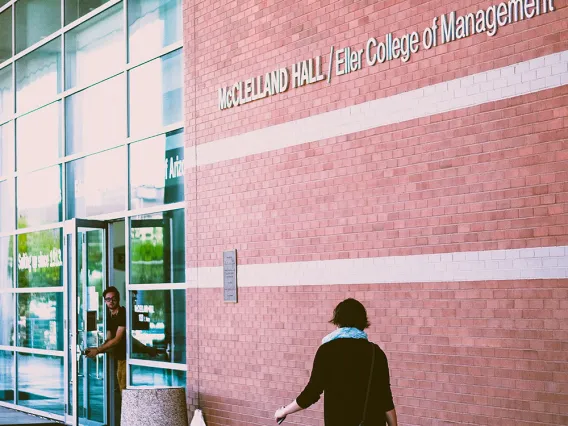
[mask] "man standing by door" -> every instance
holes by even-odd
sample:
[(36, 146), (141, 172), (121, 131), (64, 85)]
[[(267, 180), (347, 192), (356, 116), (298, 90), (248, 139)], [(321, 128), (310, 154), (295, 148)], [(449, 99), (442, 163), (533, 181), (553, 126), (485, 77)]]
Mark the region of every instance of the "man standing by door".
[(120, 306), (120, 294), (117, 288), (112, 286), (103, 291), (103, 297), (107, 307), (107, 330), (105, 342), (100, 346), (86, 349), (85, 353), (89, 358), (93, 358), (102, 353), (109, 352), (114, 360), (116, 360), (116, 373), (119, 387), (122, 392), (126, 387), (126, 312), (124, 307)]

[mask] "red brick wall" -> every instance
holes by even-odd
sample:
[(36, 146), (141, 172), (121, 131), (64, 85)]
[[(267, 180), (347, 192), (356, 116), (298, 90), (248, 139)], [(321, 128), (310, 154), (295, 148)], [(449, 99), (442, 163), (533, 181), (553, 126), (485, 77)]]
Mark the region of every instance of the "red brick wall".
[[(390, 364), (392, 389), (401, 425), (464, 424), (488, 425), (493, 424), (516, 426), (542, 424), (564, 425), (568, 423), (568, 373), (566, 369), (568, 346), (568, 281), (537, 281), (361, 285), (239, 289), (239, 304), (223, 304), (221, 289), (189, 291), (189, 299), (200, 298), (197, 307), (200, 324), (200, 346), (191, 348), (199, 353), (199, 374), (190, 366), (191, 381), (198, 381), (207, 425), (268, 425), (276, 407), (292, 401), (307, 383), (315, 352), (323, 336), (333, 329), (328, 322), (336, 304), (349, 294), (365, 304), (372, 321), (368, 336), (385, 350)], [(301, 425), (323, 425), (322, 402), (313, 407), (290, 417), (286, 423)]]
[[(222, 250), (237, 248), (240, 265), (568, 245), (568, 88), (563, 87), (270, 152), (186, 170), (187, 230), (187, 267), (221, 266)], [(371, 319), (370, 337), (384, 348), (390, 362), (394, 395), (401, 425), (478, 424), (521, 425), (568, 425), (568, 280), (523, 280), (511, 281), (239, 288), (239, 304), (223, 304), (221, 289), (188, 290), (188, 388), (191, 408), (203, 407), (208, 425), (269, 425), (275, 409), (295, 398), (307, 381), (316, 347), (331, 327), (327, 322), (335, 305), (346, 297), (356, 297), (368, 307)], [(193, 146), (547, 55), (568, 50), (568, 5), (565, 0), (553, 2), (558, 11), (501, 28), (494, 38), (482, 34), (415, 54), (408, 63), (392, 62), (305, 87), (225, 111), (218, 111), (217, 89), (322, 54), (325, 70), (330, 47), (363, 46), (369, 36), (379, 38), (392, 31), (397, 35), (425, 28), (434, 17), (454, 10), (459, 14), (476, 11), (499, 1), (256, 1), (184, 1), (186, 159), (195, 155)], [(323, 425), (322, 404), (290, 417), (286, 424)]]

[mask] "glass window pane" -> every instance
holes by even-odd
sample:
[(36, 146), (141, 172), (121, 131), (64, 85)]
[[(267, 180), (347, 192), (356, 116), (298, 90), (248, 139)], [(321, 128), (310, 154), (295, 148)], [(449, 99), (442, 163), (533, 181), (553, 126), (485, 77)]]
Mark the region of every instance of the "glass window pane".
[[(15, 265), (14, 264), (14, 258), (13, 254), (14, 244), (14, 237), (12, 236), (0, 238), (0, 288), (6, 289), (14, 287), (14, 276), (13, 274)], [(0, 309), (0, 314), (4, 311)]]
[(101, 149), (114, 145), (126, 139), (126, 95), (125, 80), (123, 76), (118, 76), (76, 94), (66, 99), (66, 155)]
[(126, 175), (127, 165), (125, 148), (121, 147), (74, 161), (67, 164), (67, 218), (86, 217), (125, 210), (126, 182)]
[(12, 13), (11, 8), (9, 8), (0, 14), (0, 63), (6, 60), (11, 58), (12, 54)]
[(23, 57), (16, 62), (16, 91), (17, 89), (16, 103), (17, 111), (20, 112), (28, 110), (43, 104), (52, 99), (61, 91), (61, 40), (57, 38)]
[(18, 264), (17, 277), (17, 284), (19, 288), (42, 287), (62, 286), (63, 282), (62, 265), (62, 249), (61, 228), (47, 230), (24, 234), (17, 235), (17, 260)]
[(91, 82), (99, 78), (110, 75), (119, 70), (125, 61), (122, 2), (82, 24), (66, 34), (65, 45), (65, 57), (66, 63), (65, 88), (68, 89)]
[(33, 226), (37, 226), (49, 223), (59, 222), (62, 218), (61, 196), (61, 180), (60, 165), (25, 175), (17, 178), (17, 202), (18, 228), (23, 228)]
[(148, 57), (160, 51), (161, 49), (182, 39), (182, 21), (181, 0), (128, 0), (129, 47), (130, 62), (134, 62)]
[(23, 293), (18, 295), (18, 346), (27, 348), (53, 350), (63, 350), (63, 292), (56, 293)]
[(12, 79), (12, 64), (1, 69), (0, 70), (0, 121), (8, 117), (13, 114), (14, 110)]
[(131, 307), (131, 358), (147, 359), (165, 362), (185, 363), (185, 349), (186, 345), (185, 336), (185, 290), (150, 290), (146, 291), (130, 291), (132, 300)]
[(0, 293), (0, 311), (1, 315), (0, 328), (0, 345), (9, 346), (14, 346), (14, 293)]
[(142, 208), (177, 202), (184, 200), (184, 148), (183, 131), (179, 130), (152, 138), (130, 145), (130, 176), (131, 192), (130, 197), (131, 209)]
[(15, 202), (14, 179), (9, 179), (4, 181), (0, 181), (0, 232), (7, 232), (15, 229)]
[(130, 368), (131, 375), (130, 376), (131, 386), (143, 386), (154, 387), (177, 386), (186, 387), (186, 372), (184, 371), (162, 369), (160, 368), (145, 367), (133, 365)]
[(162, 127), (182, 120), (182, 59), (181, 50), (178, 50), (132, 70), (129, 74), (130, 78), (129, 104), (130, 108), (130, 135), (141, 136)]
[(61, 28), (61, 7), (60, 0), (18, 0), (15, 5), (16, 35), (16, 54), (45, 38)]
[(130, 283), (135, 284), (162, 283), (178, 283), (185, 282), (185, 243), (184, 210), (180, 209), (167, 212), (135, 217), (131, 220), (130, 243), (131, 252), (130, 261)]
[(18, 357), (18, 368), (17, 372), (18, 392), (18, 397), (17, 404), (34, 409), (61, 415), (64, 415), (64, 394), (63, 390), (64, 374), (64, 358), (60, 357), (21, 353), (17, 355)]
[(13, 172), (14, 170), (15, 153), (14, 134), (14, 129), (13, 122), (8, 122), (0, 127), (0, 176), (2, 176)]
[(13, 376), (14, 356), (13, 352), (4, 351), (0, 351), (0, 401), (12, 403), (14, 402), (14, 383)]
[(61, 102), (56, 102), (47, 106), (21, 117), (16, 120), (17, 150), (17, 167), (18, 171), (27, 169), (38, 168), (56, 162), (59, 158), (61, 154)]
[(109, 0), (65, 0), (65, 23), (66, 25), (76, 20), (97, 8), (107, 2)]

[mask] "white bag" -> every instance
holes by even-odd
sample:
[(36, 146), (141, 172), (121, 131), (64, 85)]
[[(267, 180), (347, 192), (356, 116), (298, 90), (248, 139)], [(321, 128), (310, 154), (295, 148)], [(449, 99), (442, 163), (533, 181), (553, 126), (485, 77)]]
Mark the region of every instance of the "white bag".
[(202, 412), (200, 409), (196, 409), (193, 416), (190, 426), (206, 426), (203, 416)]

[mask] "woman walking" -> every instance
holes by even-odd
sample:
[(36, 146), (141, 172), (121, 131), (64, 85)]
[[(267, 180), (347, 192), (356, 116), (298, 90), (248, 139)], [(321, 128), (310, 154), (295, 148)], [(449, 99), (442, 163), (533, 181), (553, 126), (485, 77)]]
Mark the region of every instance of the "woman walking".
[(325, 393), (324, 408), (325, 426), (338, 426), (381, 425), (398, 426), (396, 412), (391, 394), (388, 364), (386, 355), (376, 344), (368, 342), (366, 333), (362, 331), (369, 326), (366, 310), (360, 302), (354, 299), (347, 299), (336, 305), (331, 322), (339, 328), (325, 337), (315, 356), (310, 380), (300, 395), (287, 406), (277, 409), (274, 416), (278, 422), (291, 414), (306, 408), (318, 401), (322, 393)]

